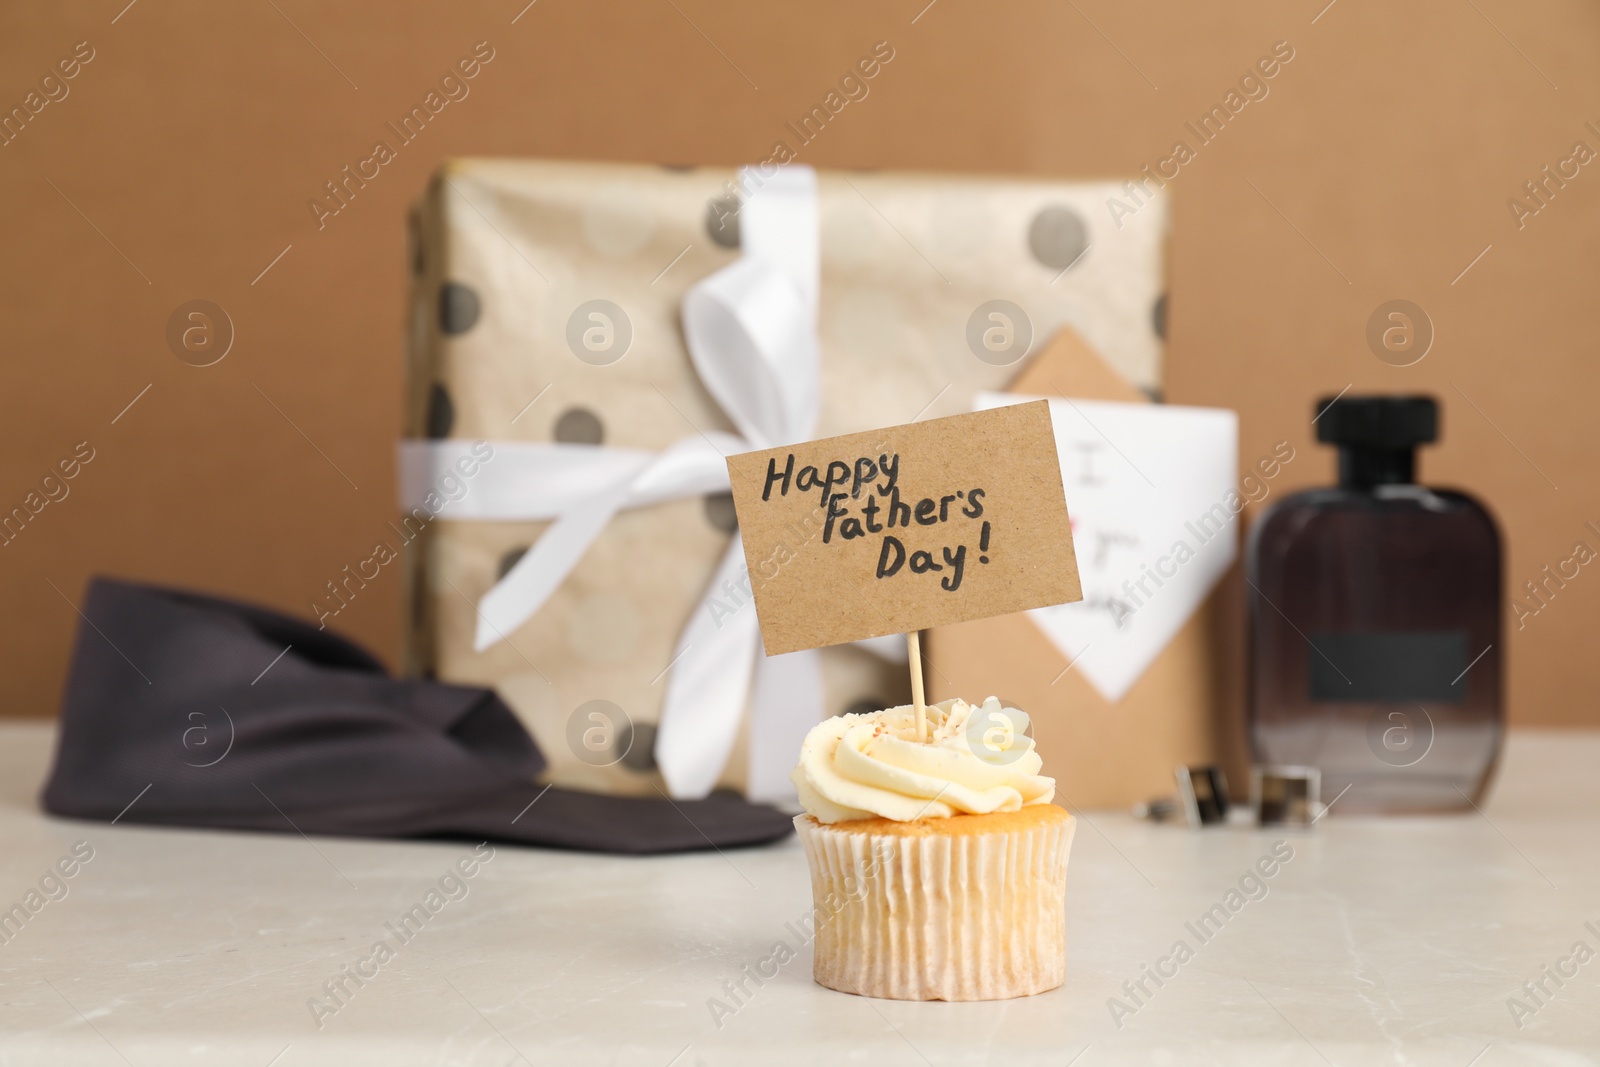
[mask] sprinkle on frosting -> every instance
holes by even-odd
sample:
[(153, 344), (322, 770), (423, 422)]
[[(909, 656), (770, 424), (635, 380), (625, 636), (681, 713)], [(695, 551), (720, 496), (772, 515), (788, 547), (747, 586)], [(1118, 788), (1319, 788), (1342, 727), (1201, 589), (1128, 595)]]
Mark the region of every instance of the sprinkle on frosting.
[(834, 823), (877, 816), (900, 822), (957, 815), (1016, 811), (1025, 805), (1049, 803), (1054, 797), (1055, 779), (1039, 775), (1042, 762), (1027, 734), (1028, 716), (991, 696), (979, 707), (957, 698), (926, 707), (931, 741), (918, 743), (914, 708), (907, 705), (876, 712), (832, 717), (810, 730), (802, 746), (800, 762), (791, 775), (804, 809), (821, 823)]

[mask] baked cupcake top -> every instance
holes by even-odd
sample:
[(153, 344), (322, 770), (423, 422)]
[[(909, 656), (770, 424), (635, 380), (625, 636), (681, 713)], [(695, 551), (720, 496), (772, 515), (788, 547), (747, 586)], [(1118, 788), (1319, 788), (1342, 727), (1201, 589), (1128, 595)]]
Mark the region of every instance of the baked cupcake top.
[(806, 735), (799, 763), (791, 775), (804, 809), (822, 824), (878, 817), (900, 822), (973, 814), (1017, 811), (1025, 805), (1046, 804), (1054, 798), (1055, 779), (1039, 775), (1042, 762), (1026, 732), (1028, 716), (991, 696), (978, 707), (956, 698), (925, 708), (930, 737), (926, 743), (917, 741), (914, 707), (907, 705), (870, 713), (839, 716), (821, 722)]

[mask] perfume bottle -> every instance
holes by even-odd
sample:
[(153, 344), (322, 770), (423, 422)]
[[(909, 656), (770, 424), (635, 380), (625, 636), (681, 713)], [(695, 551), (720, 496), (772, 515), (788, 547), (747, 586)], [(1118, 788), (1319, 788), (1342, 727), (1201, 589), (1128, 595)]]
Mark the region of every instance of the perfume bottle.
[(1415, 484), (1415, 449), (1437, 438), (1439, 408), (1432, 397), (1340, 397), (1320, 402), (1315, 419), (1318, 441), (1339, 446), (1339, 485), (1295, 494), (1268, 509), (1250, 533), (1246, 564), (1251, 653), (1249, 718), (1255, 759), (1260, 764), (1300, 764), (1320, 768), (1323, 800), (1340, 812), (1416, 812), (1464, 809), (1479, 801), (1488, 783), (1503, 732), (1502, 557), (1497, 525), (1485, 507), (1465, 493)]

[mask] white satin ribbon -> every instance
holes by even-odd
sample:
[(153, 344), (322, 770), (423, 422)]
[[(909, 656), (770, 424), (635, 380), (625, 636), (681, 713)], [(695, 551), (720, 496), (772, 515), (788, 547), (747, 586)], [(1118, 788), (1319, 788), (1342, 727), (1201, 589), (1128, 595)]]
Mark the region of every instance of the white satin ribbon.
[[(768, 179), (747, 168), (739, 177), (747, 195), (740, 210), (741, 259), (693, 286), (683, 301), (685, 340), (698, 375), (739, 433), (693, 433), (661, 452), (600, 446), (498, 442), (464, 497), (445, 506), (444, 518), (473, 520), (554, 520), (539, 540), (480, 601), (475, 648), (481, 651), (499, 642), (537, 612), (619, 510), (728, 489), (725, 456), (808, 439), (813, 435), (819, 411), (819, 358), (816, 320), (820, 262), (815, 174), (809, 167), (790, 165)], [(780, 800), (794, 795), (787, 776), (804, 735), (823, 715), (823, 694), (819, 658), (815, 650), (764, 658), (755, 610), (742, 586), (747, 580), (741, 541), (735, 536), (713, 576), (706, 597), (679, 637), (668, 676), (655, 748), (656, 762), (673, 797), (701, 797), (713, 790), (731, 751), (753, 681), (755, 689), (747, 793), (754, 800)], [(470, 445), (453, 441), (407, 441), (401, 444), (402, 502), (415, 507)]]

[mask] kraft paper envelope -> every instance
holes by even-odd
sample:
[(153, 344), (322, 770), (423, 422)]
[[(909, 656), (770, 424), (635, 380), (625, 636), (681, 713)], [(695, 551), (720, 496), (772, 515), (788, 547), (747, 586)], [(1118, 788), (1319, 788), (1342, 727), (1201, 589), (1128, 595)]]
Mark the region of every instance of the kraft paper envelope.
[[(1116, 702), (1103, 695), (1027, 613), (937, 628), (923, 635), (929, 661), (928, 684), (935, 700), (955, 696), (978, 700), (992, 693), (1029, 713), (1046, 772), (1057, 779), (1059, 800), (1076, 807), (1120, 807), (1172, 793), (1174, 765), (1216, 762), (1238, 684), (1227, 669), (1226, 649), (1239, 620), (1230, 599), (1218, 585), (1203, 599)], [(1009, 390), (1026, 395), (1137, 403), (1148, 399), (1107, 367), (1081, 337), (1065, 329), (1020, 374)], [(1079, 563), (1086, 568), (1092, 547), (1080, 538)], [(1073, 505), (1073, 488), (1068, 479), (1067, 504)]]

